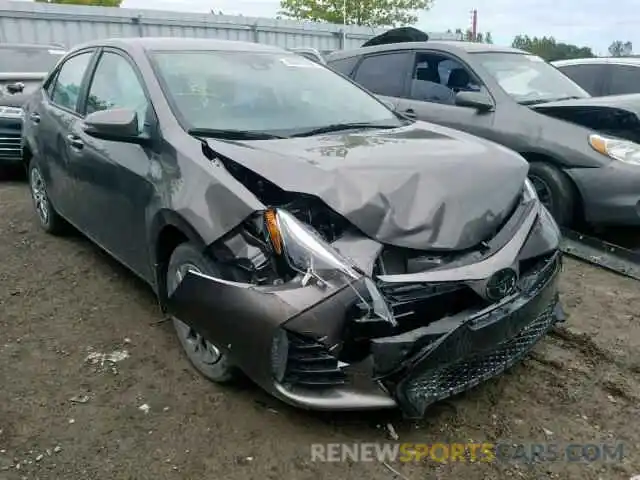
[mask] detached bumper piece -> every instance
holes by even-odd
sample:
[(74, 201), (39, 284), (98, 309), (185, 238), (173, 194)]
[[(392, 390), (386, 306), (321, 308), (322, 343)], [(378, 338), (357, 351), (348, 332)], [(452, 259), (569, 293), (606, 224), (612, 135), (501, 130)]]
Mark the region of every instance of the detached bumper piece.
[[(421, 418), (429, 405), (467, 390), (505, 371), (523, 358), (554, 324), (564, 320), (564, 314), (558, 300), (557, 287), (557, 275), (561, 266), (559, 254), (547, 261), (542, 269), (534, 271), (522, 280), (527, 289), (520, 297), (465, 319), (446, 333), (438, 332), (436, 325), (420, 337), (422, 350), (405, 361), (403, 367), (383, 380), (389, 389), (395, 392), (396, 400), (408, 418)], [(382, 340), (376, 349), (379, 355), (386, 352), (393, 343), (387, 338)], [(395, 341), (395, 349), (399, 346)]]
[(398, 393), (399, 398), (405, 411), (411, 416), (422, 417), (426, 408), (433, 403), (463, 392), (474, 387), (487, 380), (502, 373), (523, 358), (557, 321), (554, 315), (555, 305), (549, 307), (514, 337), (498, 344), (494, 351), (483, 353), (449, 366), (436, 370), (424, 372), (408, 379)]

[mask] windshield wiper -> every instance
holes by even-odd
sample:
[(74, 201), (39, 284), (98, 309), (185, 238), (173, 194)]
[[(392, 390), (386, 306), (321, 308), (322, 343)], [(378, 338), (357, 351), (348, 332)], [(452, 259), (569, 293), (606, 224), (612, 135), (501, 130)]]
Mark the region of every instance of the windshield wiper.
[(327, 133), (356, 129), (390, 129), (399, 128), (401, 125), (391, 125), (371, 123), (335, 123), (337, 124), (332, 124), (321, 127), (315, 128), (294, 134), (292, 137), (301, 137), (317, 135)]
[(288, 138), (272, 134), (267, 132), (238, 130), (215, 129), (201, 128), (192, 128), (186, 132), (192, 136), (201, 137), (218, 138), (228, 140), (260, 140), (279, 139)]
[(539, 104), (546, 103), (556, 102), (560, 101), (569, 100), (579, 99), (583, 97), (573, 96), (565, 96), (567, 97), (562, 97), (547, 99), (540, 99), (525, 101), (517, 102), (519, 103), (526, 106)]

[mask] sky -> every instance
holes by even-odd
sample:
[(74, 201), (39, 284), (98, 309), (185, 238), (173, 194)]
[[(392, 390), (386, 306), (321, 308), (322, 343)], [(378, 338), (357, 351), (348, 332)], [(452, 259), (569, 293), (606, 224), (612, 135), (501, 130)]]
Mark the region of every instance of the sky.
[[(434, 0), (434, 6), (428, 11), (421, 13), (417, 27), (428, 32), (470, 27), (471, 12), (475, 7), (478, 11), (478, 31), (491, 31), (495, 43), (510, 44), (514, 36), (522, 33), (532, 36), (550, 35), (563, 42), (592, 47), (597, 54), (606, 54), (608, 47), (613, 40), (631, 41), (635, 44), (635, 52), (640, 52), (640, 10), (638, 0), (619, 0), (614, 8), (607, 8), (609, 4), (604, 0), (480, 0)], [(221, 11), (226, 14), (260, 17), (274, 17), (279, 9), (279, 0), (153, 0), (125, 0), (121, 6), (131, 8), (151, 8), (161, 10), (200, 12)]]

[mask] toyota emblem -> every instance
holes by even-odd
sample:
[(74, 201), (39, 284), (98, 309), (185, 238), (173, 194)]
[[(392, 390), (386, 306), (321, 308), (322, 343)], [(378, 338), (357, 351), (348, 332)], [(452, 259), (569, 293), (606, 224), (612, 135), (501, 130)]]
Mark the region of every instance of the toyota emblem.
[(517, 286), (518, 278), (516, 271), (510, 268), (505, 268), (493, 274), (486, 285), (486, 298), (492, 301), (498, 301), (510, 295), (515, 292)]

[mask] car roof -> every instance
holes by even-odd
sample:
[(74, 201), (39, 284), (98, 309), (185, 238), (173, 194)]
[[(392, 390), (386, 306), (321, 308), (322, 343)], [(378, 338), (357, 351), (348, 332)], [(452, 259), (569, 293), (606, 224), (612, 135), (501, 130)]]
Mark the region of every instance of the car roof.
[(555, 66), (583, 65), (584, 64), (614, 64), (625, 65), (640, 66), (640, 58), (636, 57), (593, 57), (589, 58), (572, 59), (552, 61), (551, 63)]
[(74, 50), (93, 47), (114, 47), (129, 50), (141, 49), (146, 50), (179, 51), (198, 50), (239, 51), (262, 52), (289, 53), (285, 50), (277, 47), (257, 43), (240, 41), (205, 38), (147, 37), (121, 37), (90, 41), (75, 47)]
[(459, 41), (427, 41), (425, 42), (406, 42), (387, 44), (342, 51), (337, 51), (327, 55), (326, 60), (335, 60), (370, 53), (376, 53), (394, 50), (403, 50), (424, 49), (439, 50), (451, 53), (458, 53), (462, 52), (469, 53), (501, 53), (524, 54), (529, 54), (529, 53), (519, 49), (491, 44)]

